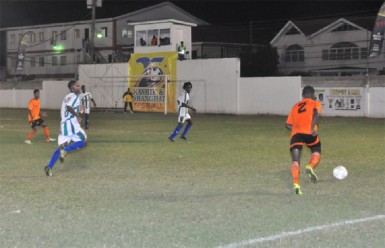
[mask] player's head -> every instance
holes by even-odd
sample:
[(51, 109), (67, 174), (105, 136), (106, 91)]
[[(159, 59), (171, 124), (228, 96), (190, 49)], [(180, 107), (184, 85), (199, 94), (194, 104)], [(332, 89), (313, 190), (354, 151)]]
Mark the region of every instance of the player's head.
[(40, 96), (40, 90), (38, 89), (36, 89), (32, 92), (34, 93), (34, 96), (37, 100)]
[(302, 95), (305, 99), (306, 98), (316, 99), (315, 95), (315, 91), (313, 87), (311, 86), (306, 86), (303, 88)]
[(81, 88), (82, 92), (85, 93), (85, 85), (82, 85)]
[(80, 92), (80, 84), (79, 82), (75, 80), (71, 80), (70, 82), (69, 80), (68, 87), (70, 90), (70, 92), (77, 94), (81, 93)]
[(187, 91), (189, 94), (190, 90), (191, 92), (192, 86), (191, 82), (185, 82), (183, 86), (183, 89)]
[(130, 88), (127, 88), (127, 92), (130, 92)]

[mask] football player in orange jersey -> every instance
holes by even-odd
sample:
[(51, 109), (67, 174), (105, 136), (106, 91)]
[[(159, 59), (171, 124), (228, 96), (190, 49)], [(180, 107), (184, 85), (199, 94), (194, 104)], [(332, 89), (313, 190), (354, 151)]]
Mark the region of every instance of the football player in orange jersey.
[(32, 130), (27, 137), (25, 141), (26, 144), (32, 144), (31, 140), (37, 130), (36, 126), (41, 126), (43, 129), (46, 139), (47, 142), (55, 141), (57, 139), (54, 139), (50, 138), (50, 135), (49, 130), (46, 123), (40, 116), (46, 116), (46, 113), (40, 111), (40, 91), (39, 89), (35, 89), (33, 93), (34, 93), (34, 98), (29, 101), (28, 112), (28, 119)]
[(308, 163), (306, 166), (306, 172), (313, 183), (317, 183), (317, 176), (314, 171), (320, 160), (321, 152), (321, 143), (317, 131), (317, 125), (318, 117), (322, 110), (321, 104), (316, 100), (314, 87), (310, 86), (305, 86), (302, 93), (303, 99), (294, 105), (286, 121), (286, 128), (291, 130), (290, 150), (292, 159), (291, 170), (293, 181), (293, 186), (296, 194), (300, 195), (302, 194), (299, 181), (300, 167), (300, 163), (302, 147), (304, 143), (310, 148), (312, 154)]

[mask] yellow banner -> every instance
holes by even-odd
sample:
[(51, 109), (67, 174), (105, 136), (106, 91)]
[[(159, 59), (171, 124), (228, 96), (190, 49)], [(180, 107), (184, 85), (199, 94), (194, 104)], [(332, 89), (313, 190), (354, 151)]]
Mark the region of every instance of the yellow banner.
[[(165, 99), (167, 95), (167, 112), (176, 112), (176, 68), (177, 52), (161, 52), (159, 53), (151, 53), (131, 54), (128, 71), (129, 78), (128, 83), (128, 87), (132, 89), (133, 95), (133, 106), (135, 111), (154, 112), (164, 112), (165, 108)], [(167, 94), (165, 91), (165, 81), (167, 77)], [(166, 76), (160, 76), (162, 75), (168, 75)]]

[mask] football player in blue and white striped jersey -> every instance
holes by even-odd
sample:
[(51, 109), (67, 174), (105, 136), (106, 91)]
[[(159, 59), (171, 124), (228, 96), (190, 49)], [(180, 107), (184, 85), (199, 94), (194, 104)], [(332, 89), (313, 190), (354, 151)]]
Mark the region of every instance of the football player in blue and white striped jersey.
[[(94, 105), (95, 108), (96, 106), (96, 104), (91, 94), (91, 93), (86, 91), (85, 85), (83, 85), (81, 86), (82, 94), (80, 95), (81, 101), (81, 105), (84, 106), (82, 109), (84, 108), (84, 125), (85, 129), (88, 129), (89, 117), (91, 110), (90, 102), (92, 101)], [(80, 112), (83, 113), (83, 111)]]
[(184, 122), (188, 121), (187, 122), (187, 124), (180, 138), (189, 141), (186, 136), (193, 123), (191, 119), (191, 117), (188, 112), (188, 109), (190, 109), (194, 112), (196, 112), (196, 109), (188, 104), (190, 98), (189, 93), (191, 92), (192, 86), (191, 82), (185, 82), (183, 86), (184, 91), (183, 89), (182, 95), (178, 97), (177, 101), (178, 107), (177, 106), (178, 116), (178, 124), (169, 138), (170, 141), (174, 142), (176, 137), (183, 126)]
[(86, 140), (87, 136), (84, 130), (80, 127), (81, 119), (79, 113), (81, 107), (80, 94), (80, 82), (73, 80), (68, 83), (68, 88), (70, 89), (70, 93), (66, 95), (62, 103), (61, 110), (61, 116), (60, 133), (58, 137), (58, 144), (59, 146), (52, 156), (52, 157), (49, 163), (44, 169), (47, 176), (52, 176), (52, 170), (56, 162), (60, 158), (61, 163), (64, 161), (64, 157), (66, 153), (74, 150), (80, 149), (86, 146)]

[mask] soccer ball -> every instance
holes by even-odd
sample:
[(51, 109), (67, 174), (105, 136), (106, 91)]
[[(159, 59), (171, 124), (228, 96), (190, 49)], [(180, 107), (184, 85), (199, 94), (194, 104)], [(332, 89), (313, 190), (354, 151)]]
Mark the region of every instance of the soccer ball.
[(340, 180), (344, 180), (348, 175), (348, 171), (347, 170), (344, 166), (340, 165), (336, 167), (333, 170), (333, 175), (336, 179)]

